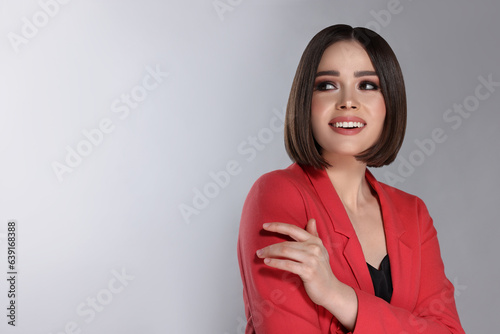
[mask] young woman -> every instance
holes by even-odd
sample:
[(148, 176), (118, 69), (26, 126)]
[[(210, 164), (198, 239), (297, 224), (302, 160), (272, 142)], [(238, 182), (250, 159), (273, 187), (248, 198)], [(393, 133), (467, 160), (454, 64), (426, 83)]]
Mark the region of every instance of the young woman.
[(394, 160), (403, 140), (406, 123), (406, 101), (403, 77), (396, 57), (384, 39), (371, 30), (336, 24), (319, 32), (305, 49), (296, 73), (288, 102), (285, 129), (286, 150), (294, 163), (286, 169), (268, 173), (259, 178), (251, 189), (244, 206), (239, 231), (238, 256), (243, 284), (247, 323), (246, 333), (414, 333), (464, 333), (456, 310), (453, 286), (445, 275), (435, 228), (424, 203), (418, 198), (377, 181), (366, 168), (388, 165)]

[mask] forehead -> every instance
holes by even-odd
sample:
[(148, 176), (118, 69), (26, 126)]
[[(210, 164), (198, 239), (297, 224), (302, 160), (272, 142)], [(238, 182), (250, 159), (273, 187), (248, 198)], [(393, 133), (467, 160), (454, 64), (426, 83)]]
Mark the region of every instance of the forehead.
[(324, 52), (318, 67), (318, 71), (332, 70), (336, 70), (340, 72), (354, 70), (356, 71), (361, 70), (375, 70), (367, 53), (359, 42), (355, 41), (339, 41), (329, 46)]

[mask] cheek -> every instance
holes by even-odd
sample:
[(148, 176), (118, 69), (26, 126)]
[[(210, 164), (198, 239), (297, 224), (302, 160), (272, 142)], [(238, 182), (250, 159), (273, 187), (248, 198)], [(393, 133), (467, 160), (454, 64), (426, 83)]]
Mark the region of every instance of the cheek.
[(321, 118), (316, 111), (315, 113), (312, 109), (311, 114), (311, 125), (313, 136), (316, 140), (320, 129), (321, 119)]
[(313, 96), (311, 103), (311, 124), (313, 128), (313, 131), (318, 131), (325, 123), (329, 121), (328, 117), (330, 116), (331, 112), (331, 102), (328, 98)]
[(382, 97), (375, 100), (371, 101), (369, 108), (372, 112), (373, 117), (376, 122), (379, 123), (383, 124), (386, 116), (386, 108), (384, 99)]
[(322, 100), (317, 97), (313, 96), (312, 100), (311, 101), (311, 114), (313, 117), (321, 112), (324, 108), (321, 102), (321, 101)]
[(379, 105), (377, 109), (376, 108), (378, 116), (381, 120), (381, 121), (383, 124), (386, 116), (386, 108), (384, 100), (382, 100)]
[(322, 116), (325, 110), (325, 108), (324, 104), (320, 99), (313, 97), (313, 98), (311, 102), (311, 123), (314, 135), (318, 129), (319, 124), (321, 124), (322, 120)]

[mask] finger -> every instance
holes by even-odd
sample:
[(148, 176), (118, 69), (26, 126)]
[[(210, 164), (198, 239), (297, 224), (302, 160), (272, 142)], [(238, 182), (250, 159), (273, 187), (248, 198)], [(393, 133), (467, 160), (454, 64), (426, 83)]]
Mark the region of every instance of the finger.
[(274, 232), (290, 236), (293, 239), (297, 241), (304, 241), (308, 240), (311, 236), (311, 234), (305, 230), (295, 225), (291, 224), (282, 223), (276, 222), (271, 223), (267, 223), (263, 224), (263, 228), (268, 231)]
[(256, 252), (257, 256), (261, 258), (279, 258), (288, 259), (300, 262), (306, 262), (310, 253), (307, 248), (307, 246), (301, 243), (295, 242), (284, 242), (282, 243), (274, 244), (261, 249)]
[(312, 235), (316, 237), (319, 237), (317, 230), (317, 226), (316, 221), (315, 219), (310, 219), (307, 224), (306, 227), (306, 231), (310, 233)]
[(281, 259), (265, 258), (264, 262), (267, 266), (291, 272), (300, 276), (302, 272), (302, 264), (291, 260)]

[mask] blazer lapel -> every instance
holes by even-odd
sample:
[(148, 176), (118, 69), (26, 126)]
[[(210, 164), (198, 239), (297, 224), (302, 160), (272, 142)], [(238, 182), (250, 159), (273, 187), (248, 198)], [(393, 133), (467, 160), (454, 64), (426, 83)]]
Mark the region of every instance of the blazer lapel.
[[(368, 169), (365, 176), (377, 194), (381, 208), (388, 253), (391, 265), (391, 274), (393, 285), (393, 292), (391, 304), (401, 307), (412, 308), (415, 300), (410, 294), (418, 293), (414, 287), (415, 279), (418, 275), (416, 266), (412, 265), (415, 261), (411, 233), (406, 233), (405, 226), (410, 226), (408, 220), (414, 220), (414, 217), (406, 217), (398, 213), (397, 197), (391, 197), (374, 177)], [(332, 226), (332, 230), (346, 238), (342, 254), (352, 273), (355, 282), (361, 290), (375, 294), (371, 278), (361, 246), (344, 207), (325, 170), (319, 170), (312, 167), (301, 166), (306, 173), (318, 196), (329, 216)]]
[(413, 284), (417, 273), (413, 264), (413, 255), (412, 242), (410, 233), (406, 233), (405, 227), (408, 223), (403, 221), (414, 217), (403, 217), (397, 213), (398, 204), (393, 201), (382, 187), (369, 171), (367, 171), (366, 177), (378, 195), (383, 217), (387, 248), (391, 267), (391, 274), (393, 285), (393, 294), (390, 304), (401, 307), (411, 307), (411, 302), (414, 298), (409, 298), (409, 294), (414, 292)]
[[(332, 228), (336, 233), (343, 235), (347, 239), (344, 244), (344, 248), (342, 253), (346, 261), (350, 268), (355, 281), (361, 290), (374, 293), (373, 283), (363, 254), (361, 246), (345, 209), (325, 170), (320, 170), (307, 166), (302, 166), (316, 191), (318, 196), (329, 216)], [(343, 275), (347, 277), (351, 275)]]

